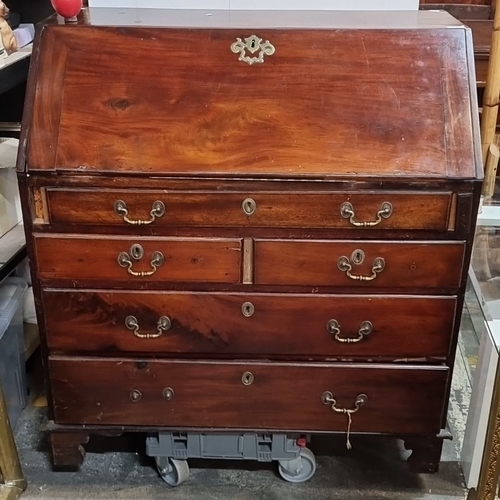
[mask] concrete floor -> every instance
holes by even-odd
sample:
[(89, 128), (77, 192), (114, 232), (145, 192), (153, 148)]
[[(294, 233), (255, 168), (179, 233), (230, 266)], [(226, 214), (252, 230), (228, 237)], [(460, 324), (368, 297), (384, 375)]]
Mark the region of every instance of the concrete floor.
[(157, 475), (152, 460), (145, 456), (143, 449), (144, 439), (139, 435), (132, 438), (97, 438), (90, 443), (85, 463), (79, 473), (67, 472), (52, 472), (50, 468), (48, 442), (37, 430), (45, 412), (33, 409), (24, 415), (18, 427), (17, 435), (23, 467), (29, 483), (29, 488), (23, 499), (79, 500), (96, 499), (153, 499), (168, 498), (174, 500), (245, 500), (249, 499), (270, 500), (290, 500), (312, 498), (319, 500), (336, 499), (350, 500), (365, 497), (371, 500), (384, 499), (432, 499), (453, 500), (466, 498), (458, 457), (456, 443), (446, 442), (440, 472), (435, 475), (417, 475), (410, 472), (405, 462), (407, 453), (397, 439), (357, 436), (352, 437), (353, 450), (345, 450), (345, 436), (318, 437), (310, 444), (318, 460), (318, 469), (312, 480), (305, 484), (295, 485), (287, 483), (280, 478), (275, 465), (250, 462), (208, 461), (190, 461), (191, 473), (189, 480), (178, 488), (170, 488)]
[(310, 446), (316, 455), (318, 466), (315, 476), (308, 483), (295, 485), (283, 481), (278, 474), (276, 465), (251, 462), (219, 461), (190, 461), (191, 474), (189, 480), (178, 488), (171, 488), (163, 482), (156, 472), (153, 461), (144, 454), (144, 436), (139, 435), (116, 438), (93, 438), (87, 447), (87, 457), (80, 472), (52, 472), (50, 461), (50, 453), (47, 438), (39, 429), (45, 415), (45, 409), (36, 408), (31, 405), (24, 411), (16, 428), (16, 436), (23, 468), (29, 484), (24, 500), (162, 499), (181, 500), (295, 500), (313, 498), (317, 500), (337, 499), (348, 500), (360, 499), (451, 500), (465, 499), (467, 494), (459, 462), (461, 446), (470, 395), (473, 366), (475, 340), (468, 319), (464, 318), (450, 402), (449, 425), (456, 438), (445, 443), (440, 472), (434, 475), (418, 475), (410, 472), (405, 461), (409, 454), (398, 439), (367, 436), (351, 436), (353, 448), (350, 452), (345, 448), (345, 436), (314, 437)]

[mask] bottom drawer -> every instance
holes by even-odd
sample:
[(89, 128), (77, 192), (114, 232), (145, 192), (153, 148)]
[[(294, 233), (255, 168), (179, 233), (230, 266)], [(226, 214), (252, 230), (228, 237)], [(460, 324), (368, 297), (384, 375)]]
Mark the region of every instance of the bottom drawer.
[(103, 359), (52, 357), (49, 362), (55, 419), (58, 424), (112, 424), (116, 425), (250, 429), (311, 431), (346, 431), (348, 421), (347, 415), (333, 411), (330, 404), (322, 402), (322, 395), (329, 391), (336, 401), (336, 408), (354, 409), (356, 398), (363, 393), (368, 399), (352, 417), (352, 432), (403, 434), (435, 434), (440, 431), (449, 369), (444, 367), (343, 364), (289, 364), (285, 363), (201, 362), (158, 360)]

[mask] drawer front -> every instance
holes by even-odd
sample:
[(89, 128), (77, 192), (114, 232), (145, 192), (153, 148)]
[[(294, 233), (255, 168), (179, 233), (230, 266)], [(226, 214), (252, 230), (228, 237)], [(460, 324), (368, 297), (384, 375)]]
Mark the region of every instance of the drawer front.
[(257, 240), (255, 244), (255, 284), (264, 285), (354, 286), (366, 288), (370, 287), (419, 288), (459, 287), (461, 279), (465, 246), (463, 242), (442, 243), (424, 242), (317, 241), (281, 240)]
[(451, 203), (451, 193), (395, 193), (391, 192), (369, 193), (316, 193), (300, 192), (288, 193), (180, 192), (121, 190), (72, 190), (48, 189), (47, 196), (50, 222), (56, 224), (79, 224), (128, 226), (147, 225), (153, 227), (258, 227), (321, 228), (413, 229), (445, 231), (448, 227)]
[(45, 290), (43, 294), (49, 349), (60, 352), (123, 352), (236, 354), (240, 356), (292, 356), (296, 358), (345, 356), (378, 358), (383, 357), (413, 358), (429, 356), (447, 356), (449, 349), (456, 304), (455, 297), (322, 296), (254, 294), (177, 293), (93, 291), (69, 291)]
[(36, 236), (35, 244), (40, 279), (128, 280), (132, 287), (134, 282), (140, 283), (146, 281), (190, 282), (235, 283), (240, 282), (241, 256), (241, 239), (192, 239), (170, 238), (129, 238), (65, 236), (50, 237)]
[(411, 366), (399, 367), (388, 365), (232, 363), (186, 362), (178, 361), (71, 358), (51, 358), (49, 362), (56, 423), (65, 424), (102, 424), (189, 427), (271, 429), (325, 431), (347, 431), (347, 415), (333, 412), (331, 406), (322, 402), (322, 394), (330, 391), (336, 401), (336, 408), (354, 408), (357, 397), (363, 394), (367, 396), (367, 402), (352, 417), (352, 432), (363, 432), (429, 435), (440, 431), (448, 369)]

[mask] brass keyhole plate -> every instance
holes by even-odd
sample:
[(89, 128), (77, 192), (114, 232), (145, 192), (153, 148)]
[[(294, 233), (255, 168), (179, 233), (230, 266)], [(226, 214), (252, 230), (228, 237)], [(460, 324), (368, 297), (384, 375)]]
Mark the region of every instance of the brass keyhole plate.
[(360, 249), (357, 249), (353, 251), (353, 252), (350, 259), (353, 264), (358, 265), (362, 264), (363, 263), (365, 259), (365, 255), (364, 251)]
[(247, 386), (251, 385), (254, 381), (254, 375), (250, 372), (245, 372), (242, 376), (242, 381), (243, 385)]
[(134, 260), (140, 260), (144, 255), (144, 251), (143, 247), (139, 244), (135, 244), (131, 246), (130, 250), (130, 254)]
[(140, 401), (142, 397), (142, 393), (138, 390), (137, 389), (133, 389), (130, 393), (130, 398), (132, 402), (138, 402)]
[(168, 387), (163, 390), (163, 398), (168, 401), (171, 401), (174, 397), (175, 394), (173, 389), (169, 387)]
[(242, 203), (242, 208), (245, 214), (247, 215), (251, 215), (255, 213), (257, 207), (256, 206), (256, 202), (251, 198), (246, 198)]
[(245, 302), (242, 306), (242, 314), (246, 317), (250, 317), (254, 314), (255, 310), (255, 309), (254, 305), (250, 302)]

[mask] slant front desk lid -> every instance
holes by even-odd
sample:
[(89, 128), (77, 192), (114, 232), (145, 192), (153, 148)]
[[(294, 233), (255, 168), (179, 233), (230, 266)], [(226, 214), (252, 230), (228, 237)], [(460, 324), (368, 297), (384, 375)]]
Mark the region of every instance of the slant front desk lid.
[[(175, 11), (175, 26), (168, 26), (168, 10), (157, 20), (161, 27), (131, 26), (95, 26), (84, 20), (75, 25), (62, 25), (53, 20), (45, 25), (38, 36), (32, 70), (33, 87), (25, 119), (25, 140), (20, 157), (20, 168), (35, 171), (70, 171), (85, 174), (131, 174), (139, 172), (161, 175), (342, 178), (380, 177), (447, 178), (481, 178), (472, 51), (470, 32), (447, 15), (436, 13), (361, 14), (360, 28), (356, 28), (353, 13), (260, 13), (265, 22), (257, 23), (259, 13), (216, 14), (213, 26), (190, 26), (186, 19), (201, 19), (203, 12)], [(276, 19), (274, 28), (268, 19)]]

